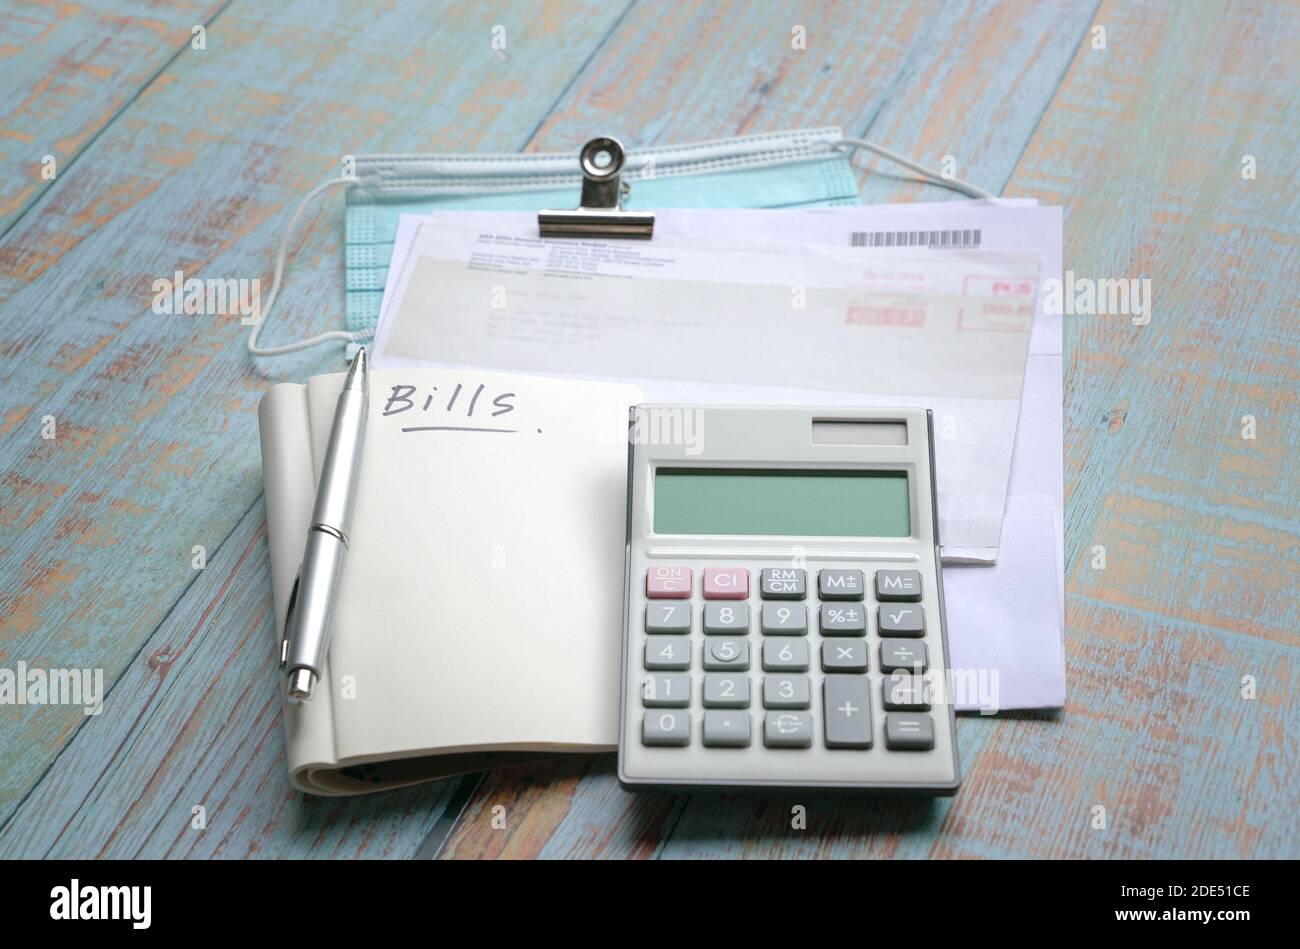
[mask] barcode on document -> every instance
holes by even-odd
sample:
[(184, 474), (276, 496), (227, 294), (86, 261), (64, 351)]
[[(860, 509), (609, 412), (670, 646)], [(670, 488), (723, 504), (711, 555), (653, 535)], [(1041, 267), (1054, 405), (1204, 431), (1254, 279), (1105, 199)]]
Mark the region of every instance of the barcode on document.
[(977, 229), (959, 230), (851, 232), (851, 247), (923, 247), (943, 249), (962, 249), (979, 248), (981, 241), (981, 230)]

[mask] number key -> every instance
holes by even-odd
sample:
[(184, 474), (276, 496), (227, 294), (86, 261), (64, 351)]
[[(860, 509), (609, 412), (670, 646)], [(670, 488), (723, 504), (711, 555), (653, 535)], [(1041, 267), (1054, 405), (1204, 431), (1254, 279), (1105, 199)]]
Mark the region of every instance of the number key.
[(810, 707), (811, 701), (810, 684), (807, 676), (778, 677), (767, 676), (763, 682), (763, 703), (765, 708), (774, 709), (806, 709)]
[(690, 736), (690, 715), (685, 712), (663, 711), (646, 712), (643, 724), (643, 743), (648, 746), (684, 746), (689, 744)]
[(705, 642), (703, 649), (704, 655), (703, 668), (708, 671), (736, 670), (741, 671), (748, 670), (750, 663), (748, 641), (743, 639), (714, 639)]
[(643, 704), (647, 707), (687, 707), (689, 703), (690, 689), (690, 676), (686, 673), (667, 673), (665, 674), (651, 674), (644, 677), (642, 686)]
[(790, 604), (764, 603), (761, 612), (761, 629), (764, 634), (781, 635), (805, 635), (807, 631), (807, 607), (801, 603)]
[(644, 665), (647, 670), (685, 670), (690, 668), (691, 652), (690, 640), (684, 637), (668, 636), (649, 636), (645, 642)]
[(705, 604), (703, 614), (703, 623), (704, 633), (744, 634), (748, 632), (750, 623), (748, 604), (728, 604), (714, 602)]
[(665, 633), (684, 634), (690, 632), (691, 622), (691, 609), (688, 603), (650, 603), (646, 605), (645, 622), (646, 633)]
[(788, 639), (784, 640), (764, 640), (762, 648), (762, 662), (764, 671), (806, 671), (809, 666), (809, 651), (807, 641), (799, 639)]
[(748, 677), (716, 673), (709, 673), (704, 676), (703, 703), (706, 708), (744, 708), (750, 705), (750, 682)]

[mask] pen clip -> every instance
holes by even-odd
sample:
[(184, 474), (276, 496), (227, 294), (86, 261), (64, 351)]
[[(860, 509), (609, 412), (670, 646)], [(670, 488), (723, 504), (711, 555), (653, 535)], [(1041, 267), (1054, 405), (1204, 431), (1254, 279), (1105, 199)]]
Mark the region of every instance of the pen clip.
[(293, 584), (286, 609), (284, 623), (284, 631), (281, 643), (279, 665), (282, 669), (286, 667), (289, 647), (289, 634), (296, 604), (299, 585), (301, 577), (301, 567), (300, 567)]

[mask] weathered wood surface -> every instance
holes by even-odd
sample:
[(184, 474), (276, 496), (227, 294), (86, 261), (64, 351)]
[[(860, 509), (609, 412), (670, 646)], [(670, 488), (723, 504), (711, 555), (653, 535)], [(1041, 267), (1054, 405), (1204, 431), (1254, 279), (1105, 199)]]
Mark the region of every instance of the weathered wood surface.
[[(222, 5), (218, 2), (95, 2), (85, 3), (20, 3), (0, 17), (0, 123), (0, 235), (10, 226), (81, 152), (192, 39), (194, 27), (208, 24)], [(42, 173), (46, 156), (53, 158), (52, 175)]]
[[(188, 275), (263, 276), (286, 204), (351, 151), (567, 148), (606, 128), (644, 144), (833, 123), (934, 163), (952, 153), (961, 177), (1067, 206), (1067, 266), (1086, 276), (1152, 276), (1157, 314), (1146, 328), (1099, 316), (1067, 319), (1067, 529), (1070, 704), (1063, 713), (958, 722), (966, 785), (950, 802), (627, 795), (617, 788), (609, 755), (489, 774), (467, 803), (442, 856), (718, 856), (1295, 855), (1297, 558), (1297, 341), (1287, 288), (1296, 281), (1296, 202), (1283, 183), (1296, 144), (1295, 7), (1215, 4), (843, 4), (787, 15), (779, 5), (512, 5), (486, 12), (403, 5), (322, 15), (314, 3), (271, 8), (235, 0), (210, 24), (207, 51), (184, 50), (86, 145), (72, 167), (17, 215), (0, 248), (0, 322), (0, 664), (101, 665), (113, 686), (104, 715), (88, 720), (76, 709), (0, 707), (0, 855), (431, 855), (459, 806), (448, 783), (346, 802), (312, 800), (287, 790), (271, 666), (272, 638), (253, 406), (264, 385), (332, 364), (328, 354), (251, 368), (236, 320), (157, 317), (148, 312), (149, 281), (181, 267)], [(336, 325), (341, 311), (337, 204), (315, 215), (271, 339)], [(867, 200), (939, 197), (880, 170), (861, 175)], [(791, 804), (808, 806), (808, 830), (790, 830)], [(489, 49), (491, 25), (507, 27), (508, 52)], [(1107, 51), (1089, 48), (1091, 24), (1107, 26)], [(84, 121), (47, 115), (50, 138)], [(1239, 439), (1243, 414), (1258, 417), (1259, 439)], [(1238, 161), (1256, 154), (1260, 177), (1243, 182)], [(190, 569), (191, 546), (207, 545), (208, 569)], [(1108, 569), (1090, 570), (1091, 548), (1107, 545)], [(60, 437), (42, 441), (40, 419), (55, 415)], [(1257, 700), (1240, 699), (1241, 676), (1256, 676)], [(1107, 807), (1108, 829), (1089, 829), (1093, 806)], [(807, 28), (807, 50), (789, 48), (794, 24)], [(205, 807), (206, 830), (191, 829), (192, 807)], [(506, 829), (493, 829), (494, 805), (506, 805)]]

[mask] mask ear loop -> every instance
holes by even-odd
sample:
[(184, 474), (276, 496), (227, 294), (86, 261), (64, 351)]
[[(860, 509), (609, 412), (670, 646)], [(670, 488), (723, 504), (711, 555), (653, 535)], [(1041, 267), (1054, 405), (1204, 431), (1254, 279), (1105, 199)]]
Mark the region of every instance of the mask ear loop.
[(280, 290), (290, 242), (299, 220), (308, 204), (317, 196), (334, 186), (356, 184), (356, 178), (340, 177), (323, 182), (314, 188), (303, 197), (282, 232), (275, 262), (272, 283), (265, 306), (262, 307), (247, 339), (247, 351), (254, 356), (276, 356), (304, 350), (328, 342), (337, 340), (352, 343), (357, 343), (369, 338), (370, 334), (365, 332), (331, 331), (289, 344), (270, 347), (258, 347), (257, 342), (260, 332), (273, 308)]
[(856, 148), (862, 148), (920, 174), (934, 184), (963, 193), (974, 198), (994, 199), (995, 195), (963, 180), (953, 177), (945, 177), (940, 173), (907, 158), (890, 150), (863, 139), (845, 137), (834, 143), (835, 146), (844, 145), (850, 146), (850, 160)]

